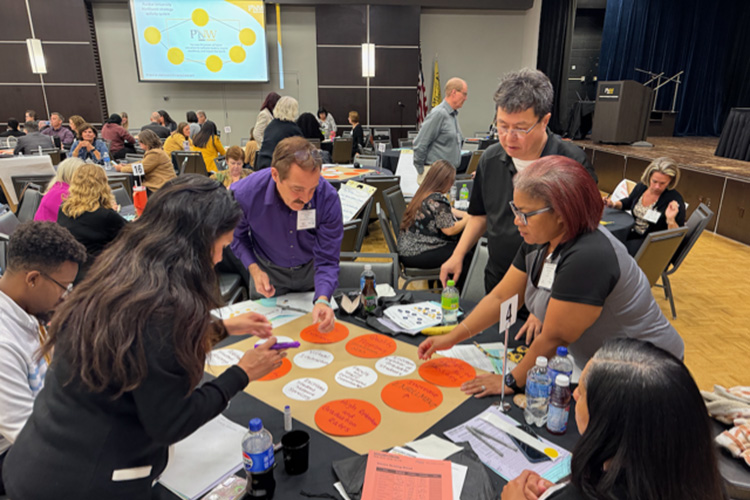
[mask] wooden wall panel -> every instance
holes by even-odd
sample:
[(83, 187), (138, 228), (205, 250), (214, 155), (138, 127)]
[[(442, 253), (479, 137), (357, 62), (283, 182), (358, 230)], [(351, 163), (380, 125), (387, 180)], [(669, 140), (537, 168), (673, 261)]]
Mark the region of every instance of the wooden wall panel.
[(319, 47), (317, 51), (318, 55), (318, 86), (337, 85), (354, 85), (363, 86), (367, 84), (366, 79), (362, 77), (361, 60), (361, 48), (339, 47)]
[[(374, 123), (393, 125), (409, 125), (415, 123), (416, 119), (416, 93), (411, 89), (370, 89), (371, 122)], [(403, 109), (403, 123), (400, 122), (401, 114), (401, 109)], [(404, 104), (403, 108), (398, 106), (398, 102)]]
[(0, 89), (0, 108), (1, 112), (0, 119), (3, 123), (7, 122), (8, 118), (14, 118), (23, 123), (26, 109), (34, 109), (41, 113), (45, 108), (44, 99), (41, 86), (2, 86)]
[(0, 72), (0, 80), (4, 83), (29, 83), (40, 84), (39, 76), (32, 73), (26, 43), (18, 44), (4, 44), (0, 45), (0, 54), (2, 54), (2, 72)]
[(97, 86), (91, 86), (82, 87), (72, 86), (47, 86), (46, 90), (48, 101), (52, 111), (56, 111), (62, 113), (66, 118), (74, 114), (78, 114), (91, 123), (102, 123), (105, 117), (102, 114)]
[(379, 45), (404, 45), (419, 46), (419, 36), (420, 16), (421, 10), (420, 6), (370, 5), (370, 42)]
[(43, 40), (90, 42), (89, 29), (84, 1), (80, 0), (28, 0), (36, 38)]
[(600, 151), (596, 151), (594, 157), (594, 168), (598, 178), (598, 186), (600, 190), (611, 193), (623, 178), (625, 170), (625, 159), (623, 156)]
[(2, 0), (0, 3), (0, 39), (5, 40), (24, 40), (31, 37), (31, 30), (28, 18), (25, 1), (23, 0)]
[(338, 125), (344, 128), (351, 127), (348, 123), (348, 115), (349, 111), (357, 111), (360, 115), (360, 123), (365, 124), (368, 122), (367, 109), (367, 92), (365, 88), (346, 89), (329, 89), (321, 88), (319, 91), (319, 105), (325, 108), (332, 113)]
[[(403, 48), (384, 48), (376, 50), (376, 72), (375, 77), (370, 79), (370, 86), (410, 86), (416, 88), (418, 76), (419, 53), (419, 49)], [(357, 63), (361, 66), (361, 60)]]
[(750, 245), (750, 183), (729, 179), (727, 183), (722, 205), (717, 231), (718, 233), (746, 244)]
[[(684, 200), (688, 205), (687, 216), (688, 218), (700, 203), (705, 203), (714, 213), (718, 212), (724, 184), (724, 178), (691, 170), (681, 169), (681, 178), (677, 188)], [(709, 222), (706, 230), (714, 230), (716, 227), (716, 217)]]
[(316, 31), (318, 44), (345, 44), (349, 45), (366, 43), (367, 29), (367, 14), (365, 5), (317, 5), (316, 10)]
[(96, 70), (94, 60), (94, 55), (90, 45), (69, 45), (43, 44), (43, 48), (47, 66), (47, 74), (44, 76), (45, 84), (66, 83), (94, 83), (96, 80)]

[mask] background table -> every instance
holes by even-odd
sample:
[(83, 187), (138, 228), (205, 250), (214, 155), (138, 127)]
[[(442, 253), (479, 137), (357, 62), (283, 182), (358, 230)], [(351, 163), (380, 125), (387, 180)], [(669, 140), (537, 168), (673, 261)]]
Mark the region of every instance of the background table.
[[(401, 152), (401, 149), (395, 149), (377, 153), (380, 157), (380, 164), (382, 169), (395, 173), (397, 168), (398, 163)], [(457, 173), (462, 173), (466, 172), (471, 156), (471, 152), (467, 152), (461, 154), (461, 163), (457, 169)]]
[(606, 207), (602, 215), (601, 221), (608, 223), (603, 226), (612, 233), (620, 241), (625, 242), (630, 230), (634, 224), (634, 220), (633, 216), (626, 212), (617, 209)]

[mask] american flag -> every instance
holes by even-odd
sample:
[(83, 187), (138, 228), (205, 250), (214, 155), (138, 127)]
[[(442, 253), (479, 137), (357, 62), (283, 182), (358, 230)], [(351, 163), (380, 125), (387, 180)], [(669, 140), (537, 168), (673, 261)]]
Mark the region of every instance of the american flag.
[(417, 128), (419, 128), (425, 119), (429, 111), (428, 104), (427, 106), (426, 90), (423, 77), (421, 51), (420, 51), (419, 64), (419, 70), (417, 92), (418, 90), (417, 101), (418, 99), (417, 108)]

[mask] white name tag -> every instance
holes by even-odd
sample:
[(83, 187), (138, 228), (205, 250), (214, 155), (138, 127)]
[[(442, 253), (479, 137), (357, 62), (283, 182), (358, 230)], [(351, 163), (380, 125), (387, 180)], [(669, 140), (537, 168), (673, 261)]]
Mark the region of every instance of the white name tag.
[(538, 284), (538, 288), (542, 288), (544, 289), (551, 290), (554, 280), (557, 263), (546, 262), (543, 267), (541, 275)]
[(297, 230), (301, 230), (314, 229), (316, 224), (316, 209), (309, 209), (307, 210), (302, 210), (297, 212)]
[(649, 209), (646, 213), (644, 217), (644, 219), (650, 223), (656, 223), (659, 219), (661, 215), (661, 213), (653, 209)]
[(150, 476), (152, 469), (151, 465), (125, 469), (114, 470), (112, 474), (112, 481), (126, 481), (145, 478)]
[(145, 175), (143, 165), (142, 163), (136, 163), (132, 165), (133, 173), (135, 175), (141, 176)]

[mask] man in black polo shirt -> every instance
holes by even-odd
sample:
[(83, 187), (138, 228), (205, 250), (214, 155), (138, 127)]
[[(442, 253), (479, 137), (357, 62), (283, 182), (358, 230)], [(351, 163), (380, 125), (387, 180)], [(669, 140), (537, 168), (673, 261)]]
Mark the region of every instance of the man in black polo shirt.
[(509, 206), (513, 196), (512, 176), (542, 156), (559, 155), (571, 158), (582, 164), (597, 181), (593, 167), (587, 159), (582, 149), (547, 129), (553, 103), (553, 87), (546, 75), (539, 71), (526, 68), (504, 76), (494, 96), (499, 143), (488, 148), (482, 156), (477, 169), (468, 212), (471, 216), (451, 257), (442, 265), (440, 276), (444, 286), (450, 274), (455, 281), (462, 272), (462, 262), (465, 255), (487, 231), (489, 260), (485, 270), (485, 289), (487, 293), (497, 285), (507, 271), (523, 240), (514, 224), (514, 216)]

